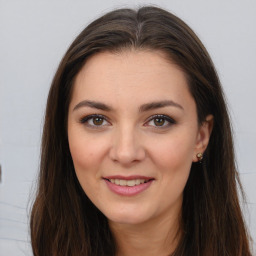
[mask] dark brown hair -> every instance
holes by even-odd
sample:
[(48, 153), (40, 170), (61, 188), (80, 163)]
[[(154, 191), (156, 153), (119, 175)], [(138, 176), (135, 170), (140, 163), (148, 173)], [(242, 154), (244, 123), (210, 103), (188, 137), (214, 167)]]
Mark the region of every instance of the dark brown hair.
[(213, 64), (205, 48), (191, 29), (181, 20), (167, 11), (154, 7), (144, 7), (137, 10), (121, 9), (113, 11), (96, 20), (86, 27), (71, 45), (62, 60), (53, 80), (48, 97), (42, 141), (41, 160), (38, 189), (31, 216), (31, 237), (33, 252), (35, 256), (92, 256), (115, 255), (116, 250), (115, 241), (110, 231), (106, 217), (92, 204), (83, 191), (77, 179), (69, 150), (66, 126), (68, 109), (75, 77), (86, 62), (87, 58), (99, 52), (107, 51), (116, 52), (126, 49), (138, 49), (155, 50), (164, 52), (171, 61), (176, 63), (186, 74), (190, 91), (196, 102), (199, 124), (203, 122), (208, 114), (212, 114), (214, 118), (214, 125), (208, 147), (202, 164), (193, 163), (188, 181), (185, 187), (182, 212), (182, 237), (173, 255), (184, 256), (250, 256), (250, 252), (248, 238), (239, 203), (237, 187), (241, 188), (235, 164), (231, 129), (226, 106), (220, 83)]

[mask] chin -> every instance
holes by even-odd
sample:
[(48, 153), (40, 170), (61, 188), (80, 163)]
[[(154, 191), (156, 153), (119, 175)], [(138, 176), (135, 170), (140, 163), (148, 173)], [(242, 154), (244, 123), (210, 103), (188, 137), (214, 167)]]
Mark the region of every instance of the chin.
[(141, 219), (141, 218), (139, 219), (131, 217), (132, 218), (108, 218), (108, 221), (116, 224), (127, 225), (138, 225), (143, 223), (144, 222), (146, 221)]
[(150, 219), (150, 217), (144, 213), (141, 213), (137, 211), (127, 212), (127, 211), (125, 212), (118, 212), (106, 214), (105, 215), (110, 222), (115, 223), (127, 225), (137, 225), (145, 222)]

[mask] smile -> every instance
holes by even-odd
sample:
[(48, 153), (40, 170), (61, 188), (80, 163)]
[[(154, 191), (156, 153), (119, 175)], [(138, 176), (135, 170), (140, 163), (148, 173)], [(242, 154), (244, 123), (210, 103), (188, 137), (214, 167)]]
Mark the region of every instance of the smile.
[(130, 180), (118, 179), (111, 179), (107, 180), (114, 184), (121, 186), (128, 186), (130, 187), (139, 185), (145, 183), (146, 183), (150, 180), (142, 179), (134, 179)]
[(105, 181), (109, 189), (116, 194), (124, 196), (133, 196), (139, 194), (149, 188), (155, 179), (150, 177), (136, 176), (125, 177), (119, 176), (113, 176), (111, 177), (105, 177), (103, 178)]

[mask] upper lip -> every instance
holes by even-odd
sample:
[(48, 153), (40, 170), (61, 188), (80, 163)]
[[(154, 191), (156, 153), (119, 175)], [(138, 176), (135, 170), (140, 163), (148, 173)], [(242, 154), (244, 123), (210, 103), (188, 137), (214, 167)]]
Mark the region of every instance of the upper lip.
[(145, 176), (138, 175), (126, 176), (118, 175), (114, 175), (112, 176), (106, 176), (102, 178), (105, 179), (109, 179), (107, 180), (113, 179), (128, 180), (133, 180), (140, 179), (151, 180), (155, 179), (153, 177)]

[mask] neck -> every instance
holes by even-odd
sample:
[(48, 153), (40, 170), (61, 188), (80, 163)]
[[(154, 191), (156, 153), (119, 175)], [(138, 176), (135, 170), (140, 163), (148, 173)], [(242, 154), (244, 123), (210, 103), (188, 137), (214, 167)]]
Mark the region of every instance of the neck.
[(149, 224), (148, 222), (137, 224), (124, 224), (109, 222), (110, 227), (113, 234), (115, 238), (117, 246), (117, 256), (134, 256), (145, 255), (149, 256), (154, 255), (163, 256), (170, 255), (175, 249), (180, 239), (181, 234), (180, 229), (180, 218), (175, 218), (161, 219), (161, 221), (157, 220), (151, 220)]

